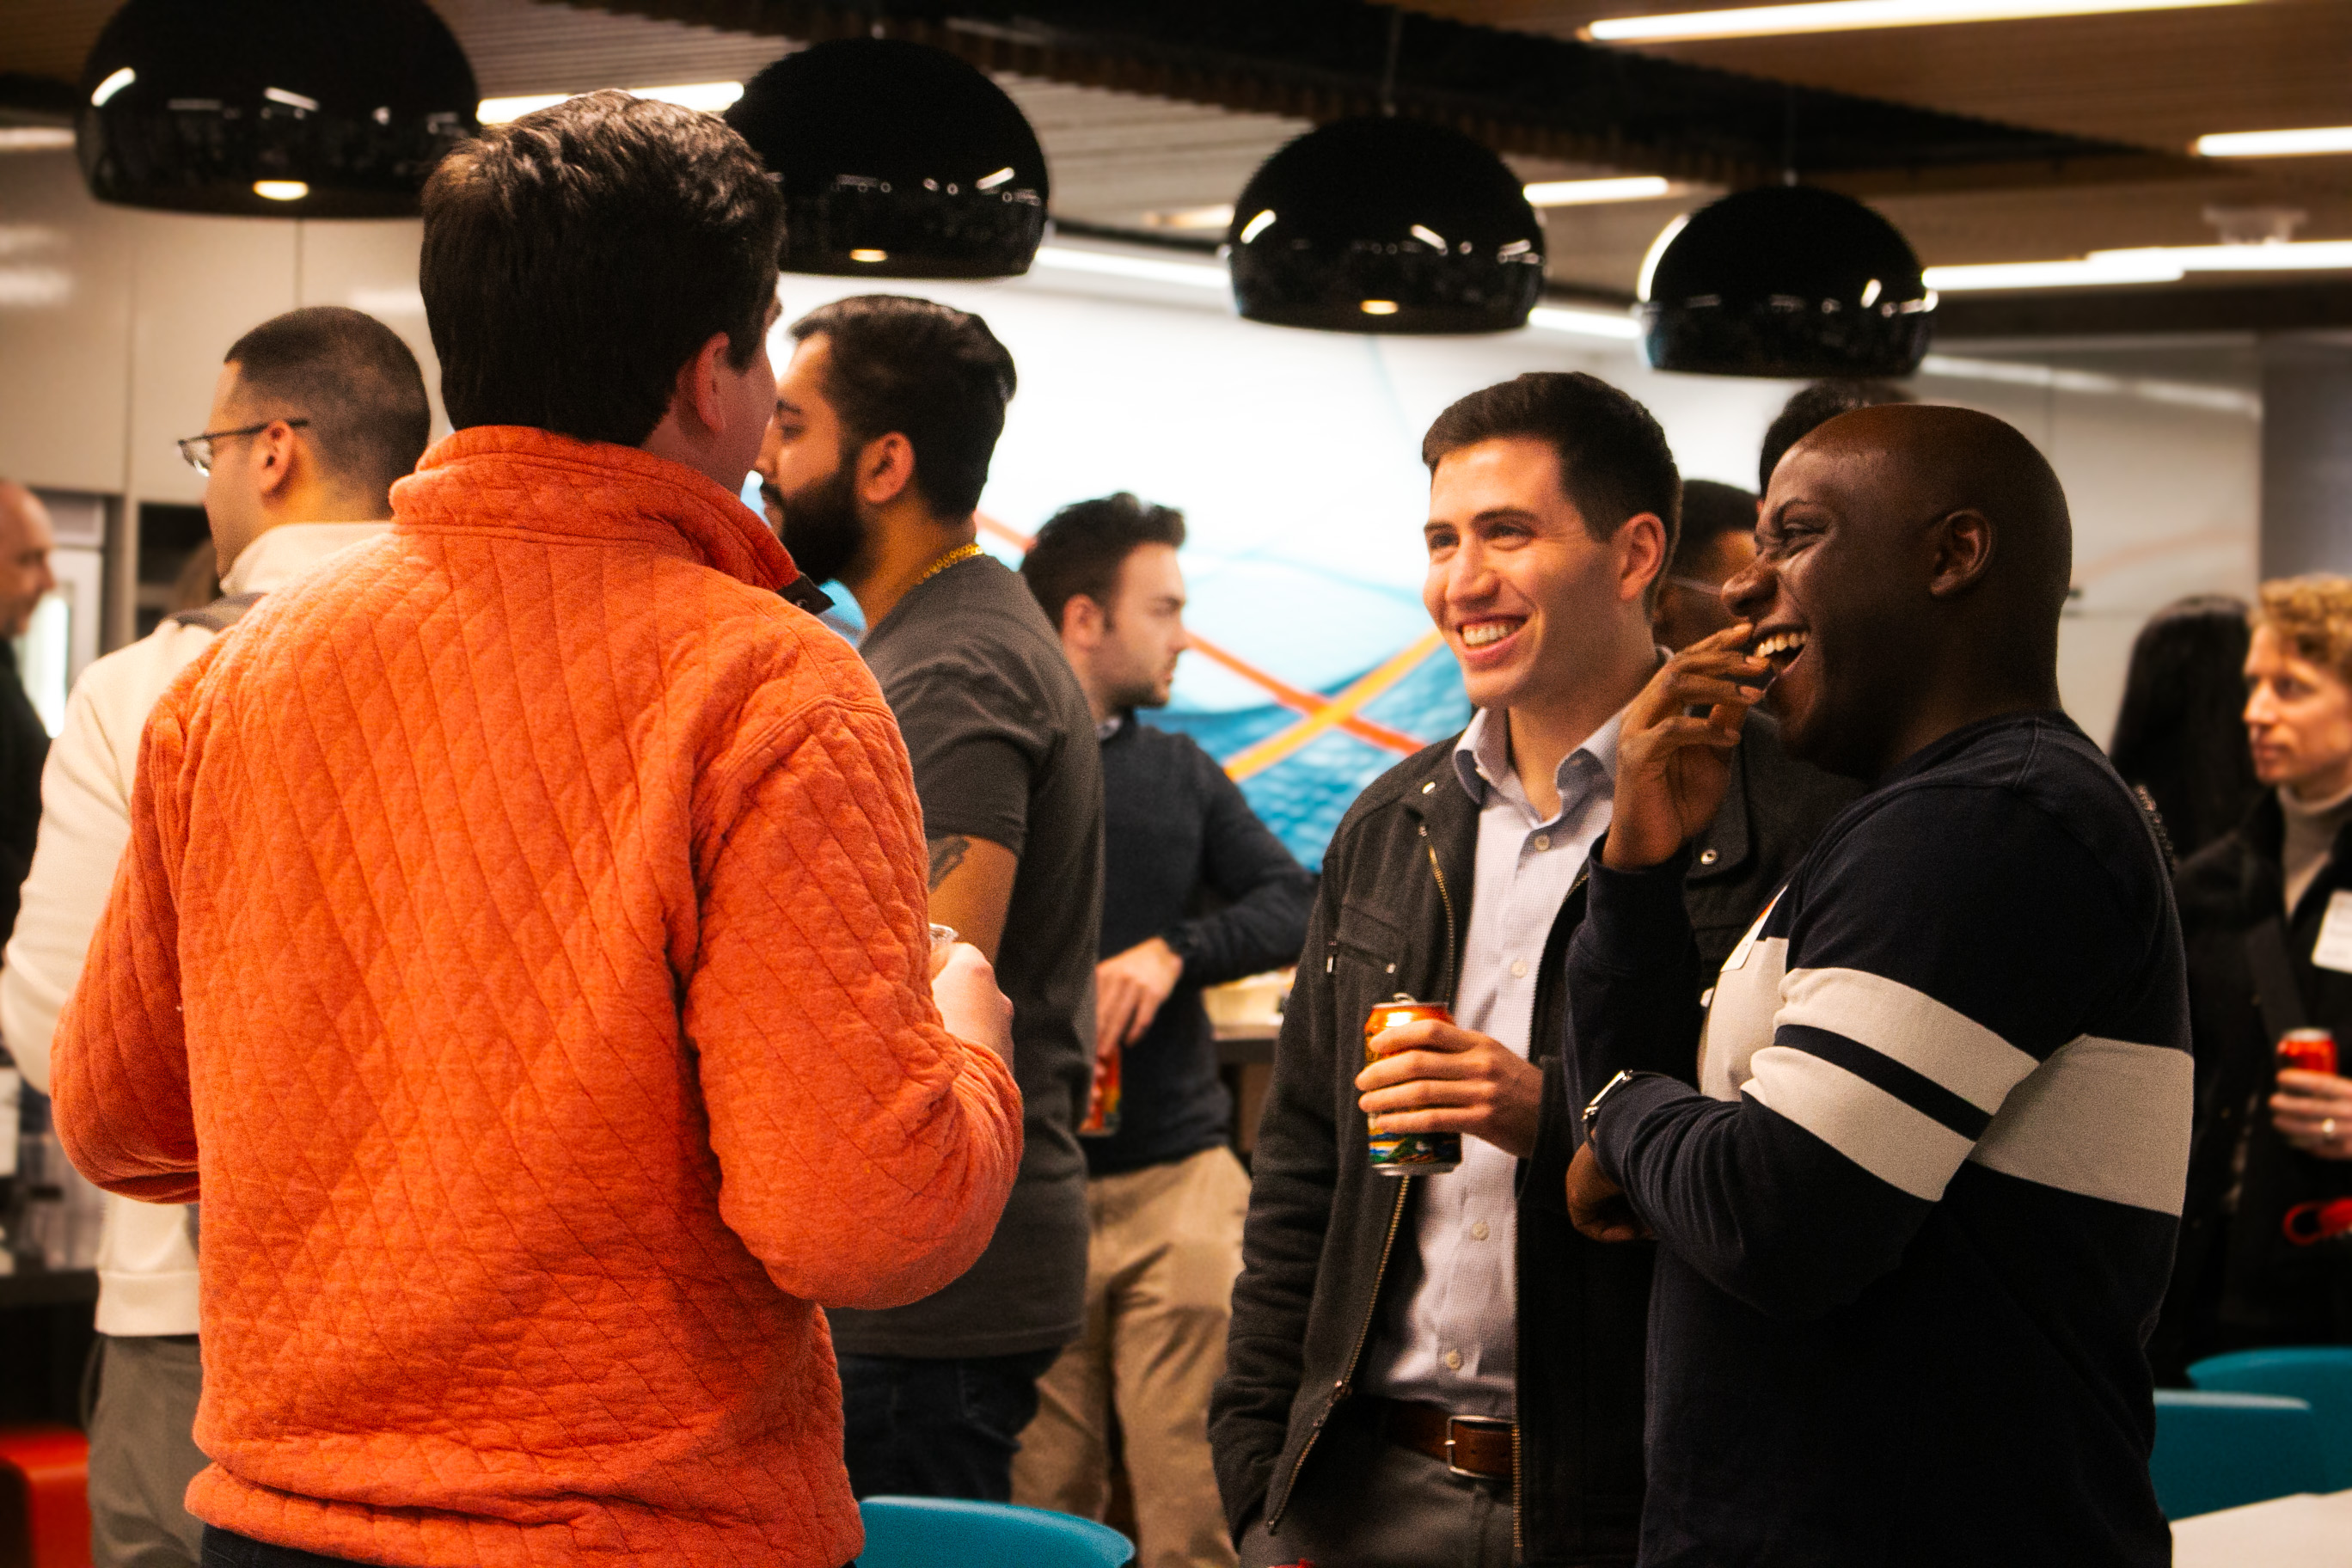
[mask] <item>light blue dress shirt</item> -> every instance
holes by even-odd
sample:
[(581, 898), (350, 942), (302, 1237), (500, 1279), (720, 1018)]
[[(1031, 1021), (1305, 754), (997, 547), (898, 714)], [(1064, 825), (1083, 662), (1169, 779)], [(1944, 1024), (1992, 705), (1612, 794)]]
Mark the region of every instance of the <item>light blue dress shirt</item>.
[[(1541, 820), (1512, 768), (1506, 714), (1480, 710), (1464, 733), (1453, 757), (1461, 786), (1480, 807), (1470, 916), (1453, 1012), (1459, 1026), (1488, 1036), (1526, 1058), (1542, 952), (1560, 908), (1611, 816), (1622, 710), (1561, 761), (1555, 775), (1561, 809)], [(1419, 1270), (1412, 1290), (1392, 1292), (1361, 1381), (1369, 1393), (1443, 1406), (1456, 1414), (1515, 1419), (1516, 1326), (1516, 1159), (1491, 1143), (1465, 1135), (1461, 1166), (1452, 1173), (1420, 1179), (1413, 1220)]]

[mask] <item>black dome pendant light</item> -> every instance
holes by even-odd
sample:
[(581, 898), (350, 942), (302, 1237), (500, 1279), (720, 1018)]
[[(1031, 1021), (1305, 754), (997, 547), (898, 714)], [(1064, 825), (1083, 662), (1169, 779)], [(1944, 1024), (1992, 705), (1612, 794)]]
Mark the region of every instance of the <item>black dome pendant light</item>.
[(1404, 119), (1366, 116), (1335, 121), (1295, 140), (1273, 154), (1252, 177), (1236, 202), (1227, 242), (1230, 273), (1239, 314), (1255, 321), (1328, 331), (1430, 334), (1501, 331), (1524, 326), (1545, 282), (1543, 231), (1516, 176), (1492, 152), (1466, 136), (1442, 127)]
[(1045, 234), (1050, 184), (1042, 148), (1019, 106), (983, 72), (945, 50), (901, 39), (856, 37), (820, 43), (777, 59), (752, 79), (725, 116), (779, 177), (787, 205), (788, 237), (782, 264), (788, 272), (966, 279), (1026, 273)]
[(1717, 374), (1800, 378), (1905, 376), (1917, 369), (1930, 341), (1936, 298), (1907, 240), (1887, 220), (1857, 200), (1820, 187), (1790, 184), (1740, 191), (1714, 202), (1661, 235), (1644, 268), (1640, 308), (1647, 361), (1656, 369)]
[(444, 153), (478, 131), (476, 80), (462, 48), (425, 0), (128, 0), (106, 25), (84, 66), (76, 145), (85, 179), (98, 199), (126, 205), (205, 213), (350, 218), (415, 216), (425, 180)]

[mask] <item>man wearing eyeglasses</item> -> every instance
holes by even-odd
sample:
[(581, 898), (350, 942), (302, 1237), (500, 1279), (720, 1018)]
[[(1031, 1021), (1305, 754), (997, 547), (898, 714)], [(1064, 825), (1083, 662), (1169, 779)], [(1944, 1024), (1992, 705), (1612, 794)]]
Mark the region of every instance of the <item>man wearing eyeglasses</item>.
[[(203, 434), (180, 439), (181, 455), (205, 478), (205, 504), (226, 595), (208, 606), (171, 617), (152, 635), (92, 664), (77, 685), (37, 799), (40, 830), (20, 918), (0, 970), (0, 1032), (37, 1088), (49, 1089), (51, 1041), (61, 1005), (73, 992), (130, 831), (130, 799), (147, 712), (182, 669), (265, 594), (311, 572), (342, 548), (382, 532), (390, 515), (389, 486), (413, 469), (429, 437), (430, 407), (415, 355), (387, 326), (354, 310), (320, 306), (276, 317), (238, 339), (223, 364)], [(200, 1390), (195, 1209), (191, 1205), (148, 1204), (110, 1194), (100, 1258), (100, 1383), (92, 1426), (88, 1485), (95, 1568), (194, 1568), (203, 1528), (181, 1502), (189, 1482), (206, 1462), (191, 1436)], [(38, 594), (11, 535), (0, 533), (0, 632), (20, 633)], [(41, 592), (50, 585), (44, 552), (37, 577)]]

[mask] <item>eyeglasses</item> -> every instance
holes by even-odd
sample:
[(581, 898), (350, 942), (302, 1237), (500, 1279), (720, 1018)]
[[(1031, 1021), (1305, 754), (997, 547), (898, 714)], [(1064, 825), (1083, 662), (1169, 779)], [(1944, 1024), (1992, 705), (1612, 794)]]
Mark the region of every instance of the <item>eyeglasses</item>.
[(218, 441), (259, 434), (280, 423), (291, 428), (307, 427), (310, 423), (306, 417), (278, 420), (275, 419), (240, 428), (210, 432), (175, 440), (181, 456), (198, 474), (208, 476), (214, 460), (214, 444)]

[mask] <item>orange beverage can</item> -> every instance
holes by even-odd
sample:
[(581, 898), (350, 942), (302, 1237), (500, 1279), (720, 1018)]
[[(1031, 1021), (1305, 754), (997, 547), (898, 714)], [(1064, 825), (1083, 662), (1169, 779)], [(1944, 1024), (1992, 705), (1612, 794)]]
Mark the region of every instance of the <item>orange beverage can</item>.
[[(1396, 1177), (1444, 1173), (1458, 1168), (1462, 1156), (1461, 1134), (1457, 1132), (1387, 1133), (1375, 1130), (1369, 1132), (1369, 1157), (1373, 1169), (1381, 1174)], [(1389, 1052), (1381, 1044), (1382, 1036), (1407, 1024), (1427, 1020), (1452, 1023), (1450, 1008), (1441, 1003), (1421, 1001), (1400, 995), (1391, 1001), (1374, 1005), (1365, 1025), (1365, 1058), (1367, 1066)]]
[(1076, 1131), (1080, 1136), (1107, 1137), (1118, 1133), (1120, 1121), (1122, 1047), (1115, 1044), (1108, 1050), (1097, 1052), (1091, 1091), (1086, 1116)]
[(2333, 1075), (2337, 1072), (2337, 1048), (2331, 1031), (2325, 1028), (2303, 1028), (2290, 1031), (2280, 1039), (2276, 1047), (2277, 1066), (2284, 1068)]

